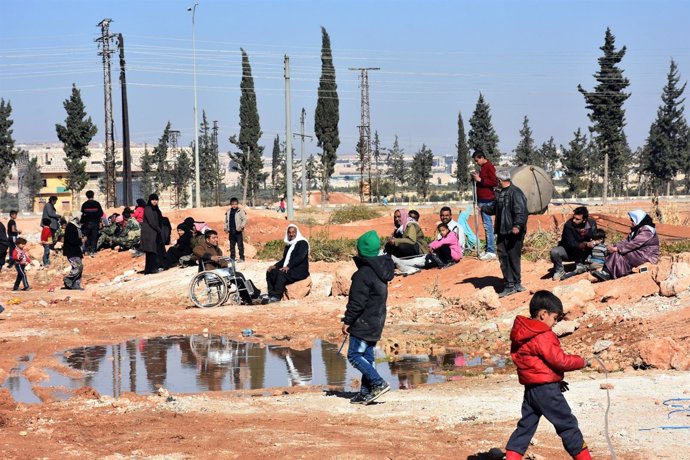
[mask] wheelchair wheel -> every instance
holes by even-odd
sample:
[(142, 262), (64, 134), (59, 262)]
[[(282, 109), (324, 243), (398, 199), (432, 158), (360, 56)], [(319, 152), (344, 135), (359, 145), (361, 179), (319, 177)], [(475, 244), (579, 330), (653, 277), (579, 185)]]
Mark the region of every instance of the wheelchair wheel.
[(238, 288), (236, 283), (232, 282), (232, 280), (227, 280), (226, 282), (227, 288), (227, 292), (226, 297), (224, 303), (228, 302), (228, 300), (232, 300), (235, 304), (239, 305), (241, 304), (241, 300)]
[(223, 277), (216, 273), (212, 272), (201, 272), (194, 276), (189, 287), (189, 296), (196, 307), (203, 308), (209, 308), (222, 305), (226, 301), (228, 294), (228, 287)]

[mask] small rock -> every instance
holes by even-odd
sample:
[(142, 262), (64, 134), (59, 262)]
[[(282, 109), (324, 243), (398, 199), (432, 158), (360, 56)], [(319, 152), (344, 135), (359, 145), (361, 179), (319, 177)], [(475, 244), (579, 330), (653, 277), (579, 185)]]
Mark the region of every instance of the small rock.
[(609, 390), (610, 390), (614, 389), (614, 385), (610, 383), (604, 383), (600, 384), (600, 389)]
[(77, 334), (81, 331), (77, 328), (74, 328), (73, 331), (73, 333)]
[(159, 396), (163, 397), (167, 399), (170, 395), (169, 391), (165, 388), (164, 387), (160, 387), (157, 392)]
[(493, 374), (495, 370), (494, 369), (493, 367), (488, 367), (482, 372), (486, 375)]
[(49, 303), (46, 301), (42, 299), (38, 301), (38, 304), (43, 307), (48, 307)]
[(559, 337), (571, 334), (579, 328), (580, 324), (576, 321), (559, 321), (553, 328), (553, 332)]
[(19, 434), (21, 436), (26, 436), (28, 435), (27, 431), (20, 431)]
[(610, 340), (599, 340), (594, 344), (593, 349), (593, 353), (597, 354), (607, 349), (613, 345), (613, 342)]
[(480, 327), (479, 331), (480, 333), (487, 332), (495, 332), (499, 330), (498, 325), (495, 323), (487, 323)]

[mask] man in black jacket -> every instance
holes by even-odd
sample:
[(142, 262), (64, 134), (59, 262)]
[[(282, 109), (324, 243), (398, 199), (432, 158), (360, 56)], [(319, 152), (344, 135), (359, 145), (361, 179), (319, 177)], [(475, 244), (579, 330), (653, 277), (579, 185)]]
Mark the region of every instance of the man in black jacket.
[(497, 173), (500, 189), (497, 193), (496, 199), (494, 203), (481, 207), (482, 212), (496, 216), (494, 227), (497, 237), (497, 247), (498, 257), (505, 284), (503, 291), (499, 293), (499, 297), (505, 297), (525, 290), (521, 283), (521, 252), (526, 231), (528, 214), (526, 197), (522, 191), (512, 183), (510, 171), (502, 170)]
[(563, 261), (572, 261), (577, 263), (576, 272), (585, 273), (584, 261), (591, 252), (594, 245), (592, 242), (592, 236), (597, 227), (595, 222), (589, 219), (588, 209), (583, 206), (574, 209), (572, 218), (567, 221), (564, 225), (561, 239), (556, 247), (551, 250), (550, 257), (553, 264), (553, 280), (556, 281), (560, 280), (566, 275), (563, 267)]
[(387, 284), (393, 279), (395, 266), (390, 255), (379, 256), (380, 240), (376, 232), (372, 230), (361, 236), (357, 241), (358, 255), (353, 258), (358, 270), (353, 274), (346, 311), (343, 320), (342, 333), (349, 336), (348, 361), (362, 373), (361, 391), (350, 400), (354, 404), (371, 404), (382, 395), (390, 390), (390, 386), (378, 373), (375, 368), (374, 349), (381, 336), (386, 318), (387, 309), (386, 304), (388, 291)]
[(97, 249), (97, 242), (104, 212), (99, 202), (94, 199), (94, 192), (90, 190), (86, 192), (87, 200), (82, 204), (81, 211), (82, 214), (81, 219), (83, 233), (87, 240), (86, 249), (90, 256), (93, 257)]

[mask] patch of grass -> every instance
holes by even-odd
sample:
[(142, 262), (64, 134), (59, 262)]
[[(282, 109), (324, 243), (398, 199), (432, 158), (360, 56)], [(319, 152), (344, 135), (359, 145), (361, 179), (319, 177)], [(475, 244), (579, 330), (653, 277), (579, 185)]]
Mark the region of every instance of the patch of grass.
[(522, 254), (525, 259), (533, 262), (539, 260), (550, 260), (550, 253), (551, 249), (558, 245), (558, 241), (560, 240), (561, 232), (559, 228), (559, 231), (550, 231), (540, 230), (526, 234), (523, 246)]
[[(320, 232), (309, 239), (310, 251), (310, 261), (322, 261), (326, 262), (349, 261), (355, 253), (356, 249), (355, 240), (347, 238), (330, 239), (326, 232)], [(257, 257), (262, 260), (272, 260), (277, 261), (282, 258), (285, 245), (283, 240), (271, 240), (264, 245), (257, 253)]]
[(363, 205), (354, 205), (345, 207), (338, 208), (332, 212), (329, 221), (333, 224), (341, 224), (378, 218), (382, 215), (381, 211), (378, 209)]
[(686, 239), (683, 240), (666, 242), (662, 242), (660, 247), (661, 255), (668, 255), (681, 253), (686, 252), (690, 252), (690, 240)]

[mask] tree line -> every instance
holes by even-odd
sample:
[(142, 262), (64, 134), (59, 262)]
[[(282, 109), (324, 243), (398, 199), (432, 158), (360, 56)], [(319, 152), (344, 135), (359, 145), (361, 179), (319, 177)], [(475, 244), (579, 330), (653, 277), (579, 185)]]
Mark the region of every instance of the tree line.
[[(553, 136), (539, 145), (535, 142), (527, 115), (523, 117), (518, 145), (514, 149), (513, 165), (529, 164), (539, 166), (553, 174), (560, 165), (568, 194), (579, 195), (622, 194), (633, 189), (655, 194), (670, 193), (675, 179), (683, 172), (686, 176), (684, 190), (690, 188), (690, 132), (684, 113), (684, 88), (676, 61), (671, 60), (659, 108), (643, 146), (633, 151), (628, 144), (625, 132), (625, 102), (632, 94), (626, 91), (630, 83), (620, 66), (627, 48), (616, 49), (615, 37), (607, 27), (595, 77), (597, 83), (591, 91), (578, 85), (577, 90), (582, 94), (591, 124), (586, 133), (579, 127), (567, 145), (557, 146)], [(271, 173), (263, 173), (263, 146), (258, 144), (262, 135), (252, 72), (248, 54), (242, 48), (242, 76), (240, 84), (239, 132), (228, 138), (234, 149), (228, 153), (234, 169), (239, 173), (243, 202), (255, 205), (261, 186), (265, 189), (270, 176), (273, 198), (285, 194), (286, 154), (284, 144), (277, 135), (273, 144)], [(321, 152), (308, 158), (303, 166), (295, 160), (295, 185), (301, 168), (305, 168), (310, 188), (320, 188), (327, 203), (339, 145), (339, 101), (330, 37), (322, 26), (321, 68), (314, 119), (314, 130)], [(384, 149), (375, 131), (373, 145), (374, 173), (369, 172), (369, 186), (377, 196), (394, 194), (410, 185), (423, 200), (429, 195), (433, 153), (425, 144), (415, 153), (408, 165), (396, 134), (392, 147)], [(190, 202), (189, 185), (195, 171), (191, 156), (185, 148), (178, 149), (170, 161), (171, 127), (169, 121), (151, 153), (146, 147), (140, 161), (142, 194), (172, 190), (174, 206), (184, 207)], [(56, 136), (64, 144), (65, 163), (69, 172), (65, 180), (74, 200), (88, 181), (85, 158), (90, 156), (88, 146), (98, 130), (86, 113), (78, 88), (73, 84), (71, 96), (62, 103), (67, 113), (64, 125), (56, 124)], [(480, 92), (466, 134), (462, 113), (458, 114), (455, 170), (456, 190), (461, 193), (468, 189), (472, 154), (478, 151), (497, 164), (501, 155), (498, 145), (499, 138), (492, 124), (490, 105)], [(218, 204), (225, 171), (219, 159), (217, 131), (211, 130), (204, 110), (200, 127), (199, 148), (202, 201), (204, 205)], [(0, 98), (0, 187), (5, 185), (12, 167), (24, 152), (16, 148), (12, 134), (11, 103)], [(40, 172), (35, 158), (30, 161), (24, 183), (35, 196), (40, 188)]]

